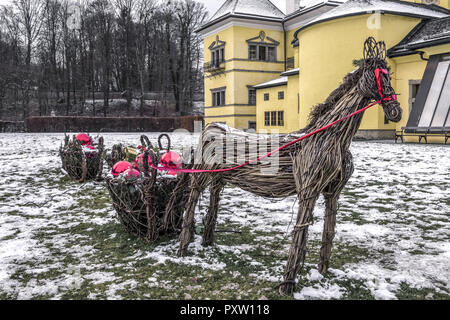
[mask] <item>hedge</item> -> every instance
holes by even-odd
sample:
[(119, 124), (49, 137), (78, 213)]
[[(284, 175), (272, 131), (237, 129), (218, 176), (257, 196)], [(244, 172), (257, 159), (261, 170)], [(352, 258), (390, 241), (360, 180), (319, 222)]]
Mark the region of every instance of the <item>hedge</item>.
[(22, 121), (0, 121), (0, 132), (4, 133), (17, 132), (24, 132), (25, 130), (25, 123)]

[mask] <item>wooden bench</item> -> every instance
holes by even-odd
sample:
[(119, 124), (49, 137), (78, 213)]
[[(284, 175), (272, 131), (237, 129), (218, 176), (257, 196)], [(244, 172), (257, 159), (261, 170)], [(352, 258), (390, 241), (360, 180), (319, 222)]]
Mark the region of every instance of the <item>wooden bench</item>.
[(421, 127), (413, 128), (403, 127), (400, 131), (396, 131), (395, 136), (395, 142), (396, 144), (400, 138), (403, 144), (404, 142), (404, 137), (419, 137), (419, 143), (421, 143), (423, 139), (427, 145), (428, 143), (428, 137), (445, 137), (445, 145), (447, 145), (450, 138), (450, 127), (440, 128), (419, 128)]

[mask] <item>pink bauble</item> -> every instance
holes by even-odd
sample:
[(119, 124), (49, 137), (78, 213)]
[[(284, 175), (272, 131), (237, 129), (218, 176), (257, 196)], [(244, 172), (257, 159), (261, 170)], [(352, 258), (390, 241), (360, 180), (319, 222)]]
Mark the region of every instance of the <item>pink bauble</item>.
[(138, 170), (132, 169), (130, 169), (126, 171), (122, 174), (127, 178), (136, 177), (136, 178), (140, 176), (140, 172)]
[(160, 163), (161, 166), (168, 169), (176, 169), (174, 170), (168, 170), (168, 174), (175, 176), (179, 172), (175, 171), (182, 168), (182, 159), (181, 155), (176, 152), (171, 151), (167, 153), (161, 158)]
[(130, 162), (124, 161), (122, 161), (117, 163), (113, 166), (112, 173), (113, 176), (116, 177), (122, 173), (126, 172), (127, 170), (131, 169), (132, 166)]
[(76, 140), (80, 141), (84, 147), (85, 146), (88, 145), (92, 145), (92, 140), (90, 136), (86, 134), (79, 134), (76, 136)]
[[(142, 172), (144, 171), (144, 154), (140, 154), (135, 160), (134, 164), (134, 168)], [(152, 168), (152, 160), (151, 156), (148, 156), (148, 160), (149, 168)]]

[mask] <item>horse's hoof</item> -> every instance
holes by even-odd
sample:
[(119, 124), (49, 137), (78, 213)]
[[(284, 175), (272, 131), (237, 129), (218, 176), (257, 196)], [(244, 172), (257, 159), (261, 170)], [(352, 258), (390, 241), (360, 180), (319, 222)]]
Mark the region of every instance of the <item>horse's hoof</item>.
[(202, 242), (202, 246), (205, 247), (210, 247), (214, 245), (214, 241), (212, 240), (203, 240)]
[(295, 288), (295, 284), (289, 283), (285, 283), (280, 286), (279, 292), (281, 296), (292, 297), (294, 293)]
[(178, 252), (178, 257), (182, 258), (186, 256), (187, 254), (187, 250), (185, 249), (180, 249)]
[(319, 264), (318, 267), (318, 271), (321, 275), (325, 276), (328, 272), (328, 268), (327, 266), (323, 264)]

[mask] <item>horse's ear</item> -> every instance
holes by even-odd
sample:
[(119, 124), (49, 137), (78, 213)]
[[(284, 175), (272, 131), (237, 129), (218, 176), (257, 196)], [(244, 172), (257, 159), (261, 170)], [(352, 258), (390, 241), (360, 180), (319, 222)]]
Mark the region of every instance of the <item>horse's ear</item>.
[(376, 58), (378, 54), (378, 44), (376, 40), (372, 37), (370, 37), (365, 41), (364, 48), (364, 60)]
[(381, 41), (377, 43), (378, 58), (382, 60), (386, 60), (387, 54), (387, 49), (386, 45), (384, 41)]

